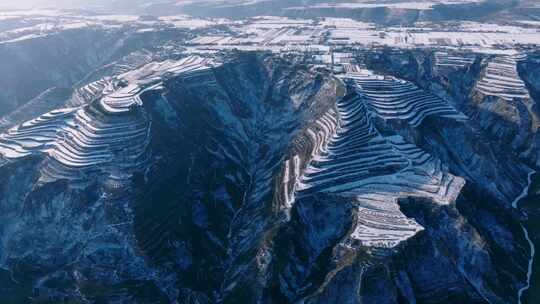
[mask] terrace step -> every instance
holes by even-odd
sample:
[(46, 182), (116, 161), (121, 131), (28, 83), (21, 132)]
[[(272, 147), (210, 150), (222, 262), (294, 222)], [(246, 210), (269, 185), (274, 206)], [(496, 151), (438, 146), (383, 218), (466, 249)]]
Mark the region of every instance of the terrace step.
[(421, 89), (412, 83), (392, 77), (377, 75), (368, 70), (363, 70), (359, 72), (353, 72), (347, 73), (342, 76), (346, 81), (355, 85), (358, 92), (358, 98), (365, 100), (369, 111), (386, 120), (396, 119), (405, 121), (414, 127), (418, 127), (427, 116), (436, 116), (459, 120), (467, 120), (466, 116), (458, 111), (442, 99), (432, 94)]
[(504, 55), (506, 56), (497, 56), (484, 59), (487, 64), (482, 76), (476, 84), (476, 90), (484, 95), (491, 96), (495, 96), (508, 101), (515, 99), (529, 99), (530, 96), (525, 84), (519, 76), (517, 69), (517, 63), (522, 57), (518, 55), (514, 56)]
[(434, 53), (435, 65), (436, 69), (445, 71), (448, 70), (453, 70), (462, 69), (467, 67), (473, 64), (475, 60), (474, 56), (458, 53), (451, 53), (442, 51), (438, 51)]

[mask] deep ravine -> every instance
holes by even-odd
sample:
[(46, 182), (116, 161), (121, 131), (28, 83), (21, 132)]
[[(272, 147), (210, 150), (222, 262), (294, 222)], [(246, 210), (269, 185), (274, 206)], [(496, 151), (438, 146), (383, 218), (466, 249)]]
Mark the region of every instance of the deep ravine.
[[(531, 247), (531, 252), (536, 253), (537, 249), (540, 244), (538, 236), (540, 233), (540, 227), (538, 211), (540, 206), (538, 207), (540, 190), (540, 174), (537, 172), (531, 176), (530, 183), (527, 191), (527, 195), (518, 202), (518, 207), (526, 212), (527, 217), (523, 224), (527, 239)], [(520, 303), (527, 304), (535, 304), (540, 294), (540, 266), (538, 262), (538, 256), (534, 255), (529, 264), (528, 283), (521, 292)]]

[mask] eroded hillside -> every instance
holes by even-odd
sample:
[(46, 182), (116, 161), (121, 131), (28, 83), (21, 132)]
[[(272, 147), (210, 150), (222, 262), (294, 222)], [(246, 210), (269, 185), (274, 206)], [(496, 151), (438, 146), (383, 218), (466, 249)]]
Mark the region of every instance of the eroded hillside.
[(30, 297), (35, 301), (93, 303), (112, 301), (124, 303), (513, 303), (526, 285), (530, 250), (513, 203), (526, 185), (529, 172), (538, 166), (537, 108), (536, 57), (493, 57), (469, 54), (382, 51), (358, 53), (357, 64), (347, 65), (344, 73), (336, 74), (292, 56), (287, 59), (267, 52), (234, 52), (211, 58), (196, 56), (156, 56), (152, 52), (128, 54), (101, 68), (72, 91), (55, 110), (37, 111), (31, 118), (15, 113), (5, 119), (6, 129), (0, 136), (0, 275), (6, 293), (0, 295), (2, 301), (15, 304)]

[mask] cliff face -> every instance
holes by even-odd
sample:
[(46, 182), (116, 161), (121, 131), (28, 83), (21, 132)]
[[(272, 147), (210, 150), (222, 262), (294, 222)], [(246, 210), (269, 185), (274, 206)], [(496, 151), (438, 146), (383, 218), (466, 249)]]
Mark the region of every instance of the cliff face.
[[(139, 221), (137, 227), (154, 226), (159, 222), (158, 227), (149, 230), (141, 229), (138, 237), (146, 241), (144, 249), (157, 260), (168, 259), (167, 266), (176, 273), (178, 285), (183, 287), (181, 298), (195, 297), (201, 301), (251, 302), (263, 297), (262, 292), (266, 285), (272, 257), (271, 246), (276, 223), (284, 216), (282, 200), (274, 199), (281, 190), (280, 168), (291, 143), (306, 123), (321, 116), (334, 104), (338, 83), (328, 75), (259, 55), (246, 55), (213, 70), (211, 74), (186, 82), (173, 79), (165, 83), (165, 93), (152, 98), (153, 102), (148, 106), (154, 117), (160, 117), (154, 124), (156, 155), (161, 155), (151, 170), (150, 180), (156, 180), (142, 200), (141, 209), (136, 211)], [(159, 237), (165, 229), (167, 237)], [(167, 221), (160, 220), (166, 215)]]
[[(241, 53), (222, 58), (220, 62), (194, 57), (138, 65), (123, 75), (101, 79), (70, 97), (69, 108), (52, 111), (5, 131), (0, 137), (0, 271), (0, 302), (18, 303), (30, 297), (45, 302), (196, 303), (515, 303), (519, 289), (525, 285), (529, 250), (511, 202), (524, 188), (529, 170), (537, 165), (534, 128), (521, 129), (534, 120), (536, 91), (535, 75), (534, 58), (511, 58), (519, 62), (515, 71), (508, 68), (508, 60), (476, 56), (386, 51), (362, 54), (360, 58), (372, 72), (350, 73), (336, 77), (328, 72), (261, 53)], [(485, 82), (498, 84), (496, 69), (501, 68), (516, 86), (496, 92), (485, 91)], [(505, 94), (522, 94), (507, 102)]]

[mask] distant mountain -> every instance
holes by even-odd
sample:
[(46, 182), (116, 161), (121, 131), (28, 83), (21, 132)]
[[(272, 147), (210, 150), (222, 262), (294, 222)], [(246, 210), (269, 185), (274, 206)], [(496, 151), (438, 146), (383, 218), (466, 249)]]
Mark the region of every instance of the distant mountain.
[[(540, 10), (531, 6), (525, 1), (515, 0), (445, 1), (434, 0), (421, 2), (415, 1), (376, 1), (370, 2), (350, 0), (335, 1), (313, 0), (284, 0), (262, 1), (224, 1), (218, 4), (210, 1), (192, 2), (186, 4), (181, 7), (182, 12), (197, 16), (237, 18), (253, 17), (259, 15), (275, 15), (306, 18), (329, 17), (343, 17), (378, 23), (393, 24), (404, 24), (419, 21), (466, 20), (482, 20), (496, 15), (501, 21), (505, 19), (510, 20), (517, 15), (523, 18), (540, 18)], [(147, 6), (150, 11), (160, 14), (166, 12), (162, 10), (165, 6)], [(522, 9), (527, 6), (527, 10)]]
[(321, 17), (344, 17), (358, 20), (389, 24), (403, 24), (421, 21), (460, 20), (492, 20), (497, 17), (501, 20), (511, 20), (517, 16), (528, 19), (540, 19), (540, 7), (529, 0), (468, 0), (454, 1), (436, 0), (420, 2), (416, 1), (399, 1), (389, 0), (369, 2), (354, 0), (339, 0), (335, 1), (315, 0), (205, 0), (198, 1), (186, 0), (117, 0), (113, 1), (99, 0), (78, 0), (74, 1), (58, 0), (53, 3), (42, 0), (31, 0), (21, 3), (11, 1), (0, 5), (8, 8), (49, 7), (76, 9), (90, 9), (98, 12), (109, 13), (162, 15), (185, 14), (201, 17), (240, 18), (252, 17), (262, 15), (271, 15), (312, 18)]

